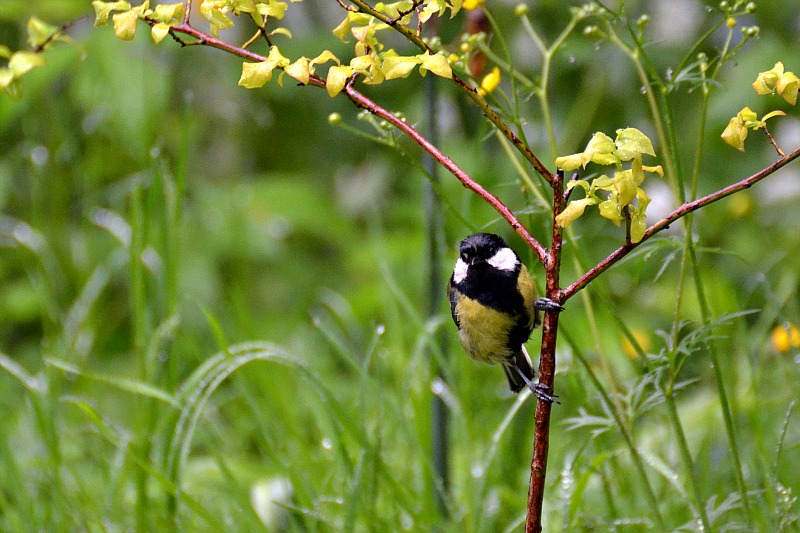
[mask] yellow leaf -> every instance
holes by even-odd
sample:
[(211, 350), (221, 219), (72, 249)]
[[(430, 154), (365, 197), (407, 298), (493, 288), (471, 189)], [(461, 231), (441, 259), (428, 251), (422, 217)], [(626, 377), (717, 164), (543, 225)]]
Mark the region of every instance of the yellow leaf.
[(416, 57), (398, 56), (389, 56), (384, 58), (382, 65), (382, 69), (387, 80), (402, 78), (406, 77), (417, 65), (421, 63), (420, 59)]
[(120, 40), (131, 40), (134, 38), (138, 20), (138, 13), (133, 10), (116, 14), (112, 17), (115, 34)]
[(332, 33), (343, 42), (347, 42), (347, 37), (351, 31), (351, 23), (348, 15), (336, 28), (333, 29)]
[(269, 3), (260, 2), (257, 7), (258, 13), (262, 15), (270, 16), (279, 20), (284, 18), (288, 5), (287, 3), (275, 0), (269, 0)]
[(272, 72), (275, 67), (271, 62), (267, 61), (256, 63), (243, 63), (242, 72), (238, 85), (250, 89), (263, 87), (272, 77)]
[(39, 47), (52, 38), (58, 33), (59, 29), (56, 27), (46, 23), (35, 17), (31, 17), (27, 23), (28, 42), (32, 48)]
[(0, 68), (0, 89), (4, 90), (11, 85), (14, 79), (14, 74), (10, 69), (6, 68)]
[(748, 134), (748, 131), (743, 122), (740, 113), (736, 116), (731, 118), (725, 129), (721, 135), (721, 137), (726, 143), (740, 151), (744, 152), (744, 142)]
[(155, 7), (152, 17), (157, 20), (164, 23), (175, 23), (182, 22), (184, 11), (184, 3), (178, 3), (174, 4), (162, 4)]
[(112, 11), (127, 11), (131, 9), (130, 5), (127, 1), (107, 2), (96, 0), (91, 2), (96, 14), (95, 26), (100, 26), (108, 24), (109, 16)]
[(635, 197), (637, 188), (634, 182), (633, 174), (632, 170), (628, 170), (621, 172), (616, 172), (614, 176), (614, 186), (618, 195), (617, 202), (620, 207), (623, 207), (629, 204)]
[(333, 61), (337, 63), (337, 65), (340, 64), (340, 60), (329, 50), (326, 50), (310, 61), (310, 65), (324, 64), (329, 61)]
[(785, 72), (779, 79), (776, 84), (776, 90), (786, 101), (788, 103), (792, 105), (796, 105), (798, 95), (798, 91), (800, 88), (800, 80), (793, 72)]
[(428, 70), (438, 76), (449, 79), (452, 79), (452, 70), (450, 64), (445, 55), (439, 53), (432, 55), (427, 51), (425, 53), (417, 57), (421, 60), (420, 73), (424, 75), (424, 71)]
[(582, 166), (584, 169), (589, 162), (594, 162), (603, 165), (611, 165), (616, 163), (617, 159), (613, 154), (616, 147), (613, 140), (608, 136), (601, 132), (596, 132), (590, 140), (585, 150), (582, 154)]
[(169, 33), (170, 25), (163, 23), (159, 23), (152, 26), (151, 31), (151, 36), (155, 44), (160, 43)]
[(310, 60), (305, 57), (301, 57), (293, 63), (287, 66), (284, 70), (286, 74), (302, 83), (307, 86), (311, 72)]
[(613, 222), (618, 227), (623, 219), (623, 218), (620, 212), (620, 208), (615, 197), (602, 202), (598, 206), (599, 214), (603, 217)]
[(642, 132), (635, 128), (626, 128), (617, 131), (617, 137), (615, 141), (616, 149), (614, 153), (621, 161), (627, 161), (637, 158), (641, 159), (641, 154), (655, 155), (652, 143), (648, 137)]
[(563, 211), (556, 218), (556, 222), (559, 227), (566, 228), (584, 213), (585, 208), (589, 205), (593, 205), (599, 202), (593, 198), (584, 198), (579, 200), (571, 201)]
[(9, 61), (8, 66), (9, 69), (12, 73), (14, 78), (18, 78), (25, 74), (34, 68), (41, 66), (45, 64), (45, 60), (42, 55), (27, 51), (18, 51), (13, 54)]
[(333, 66), (329, 69), (326, 82), (326, 89), (330, 97), (336, 96), (344, 87), (348, 79), (352, 74), (352, 67), (348, 66), (340, 66)]
[(567, 172), (578, 169), (582, 166), (582, 153), (565, 156), (557, 157), (555, 161), (556, 166)]

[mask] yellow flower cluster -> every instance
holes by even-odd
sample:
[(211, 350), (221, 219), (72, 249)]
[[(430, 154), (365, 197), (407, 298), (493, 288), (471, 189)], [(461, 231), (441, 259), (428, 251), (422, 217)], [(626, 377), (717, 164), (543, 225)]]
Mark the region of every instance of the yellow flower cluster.
[(778, 326), (773, 329), (770, 335), (770, 340), (773, 348), (778, 352), (782, 354), (788, 353), (790, 350), (800, 348), (800, 329), (795, 325), (789, 322)]
[(792, 72), (785, 72), (783, 63), (778, 61), (771, 70), (759, 73), (756, 81), (752, 84), (758, 95), (774, 94), (776, 93), (783, 97), (789, 104), (795, 105), (797, 101), (798, 93), (800, 89), (800, 79)]

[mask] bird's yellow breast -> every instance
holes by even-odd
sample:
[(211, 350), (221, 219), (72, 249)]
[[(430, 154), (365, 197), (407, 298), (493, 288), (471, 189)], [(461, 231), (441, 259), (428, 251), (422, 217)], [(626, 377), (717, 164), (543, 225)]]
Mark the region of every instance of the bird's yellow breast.
[(511, 357), (512, 353), (508, 346), (508, 333), (514, 325), (515, 320), (513, 316), (487, 307), (468, 297), (461, 295), (455, 309), (455, 313), (458, 319), (460, 327), (459, 337), (464, 350), (475, 360), (488, 363), (500, 363)]

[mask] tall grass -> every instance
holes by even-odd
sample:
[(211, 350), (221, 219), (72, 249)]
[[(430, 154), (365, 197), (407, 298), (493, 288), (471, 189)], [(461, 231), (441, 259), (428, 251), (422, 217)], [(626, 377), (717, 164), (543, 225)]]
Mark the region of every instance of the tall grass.
[[(50, 83), (76, 65), (66, 56), (54, 59), (52, 79), (32, 82), (22, 103), (0, 103), (0, 130), (10, 149), (0, 157), (0, 262), (2, 319), (0, 323), (0, 531), (517, 531), (524, 521), (534, 407), (530, 393), (510, 396), (499, 368), (475, 365), (458, 350), (445, 302), (432, 314), (437, 295), (425, 288), (423, 225), (419, 206), (424, 180), (388, 147), (379, 153), (391, 169), (349, 161), (348, 173), (320, 176), (319, 154), (308, 149), (309, 166), (280, 164), (261, 174), (240, 161), (213, 169), (203, 150), (229, 154), (247, 118), (222, 123), (235, 141), (199, 128), (206, 98), (228, 105), (243, 96), (220, 89), (190, 97), (166, 82), (155, 82), (163, 65), (146, 51), (141, 84), (126, 89), (116, 43), (88, 43), (93, 77), (109, 68), (111, 82), (76, 76), (69, 104), (46, 94)], [(798, 322), (797, 226), (790, 207), (749, 195), (749, 212), (729, 203), (713, 207), (678, 234), (655, 240), (569, 304), (563, 317), (557, 385), (562, 404), (554, 410), (546, 531), (695, 531), (700, 518), (709, 530), (798, 531), (798, 347), (781, 354), (769, 340), (776, 325)], [(517, 200), (520, 186), (533, 198), (535, 184), (502, 145), (482, 133), (442, 141), (452, 154), (537, 222), (545, 215)], [(446, 245), (431, 256), (446, 277), (458, 239), (475, 228), (505, 231), (475, 199), (445, 179), (430, 186), (444, 197)], [(607, 53), (567, 41), (546, 51), (551, 84), (534, 99), (552, 117), (567, 113), (557, 70)], [(570, 243), (568, 264), (580, 272), (617, 239), (586, 224)], [(122, 98), (147, 86), (163, 101), (103, 122), (105, 82)], [(445, 409), (449, 422), (449, 480), (434, 459), (432, 404)], [(722, 156), (712, 148), (693, 154), (692, 190), (731, 177), (709, 171)], [(353, 185), (382, 193), (384, 201), (342, 207), (335, 188)], [(374, 155), (374, 146), (340, 138), (341, 130), (322, 130), (320, 142)], [(519, 79), (508, 106), (521, 126), (527, 100), (525, 80)], [(706, 100), (698, 138), (713, 138), (714, 102)], [(573, 98), (597, 99), (588, 81)], [(680, 134), (665, 123), (664, 144)], [(49, 158), (30, 158), (32, 150), (44, 147)], [(681, 99), (671, 113), (683, 120)], [(549, 123), (550, 145), (560, 131)]]

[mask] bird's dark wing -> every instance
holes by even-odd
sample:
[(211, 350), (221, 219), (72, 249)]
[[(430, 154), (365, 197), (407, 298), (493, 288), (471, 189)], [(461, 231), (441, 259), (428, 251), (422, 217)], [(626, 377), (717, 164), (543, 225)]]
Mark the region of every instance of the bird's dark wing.
[(451, 308), (451, 315), (455, 324), (460, 327), (460, 325), (455, 312), (458, 297), (456, 289), (455, 289), (452, 276), (450, 280), (447, 287), (447, 293)]

